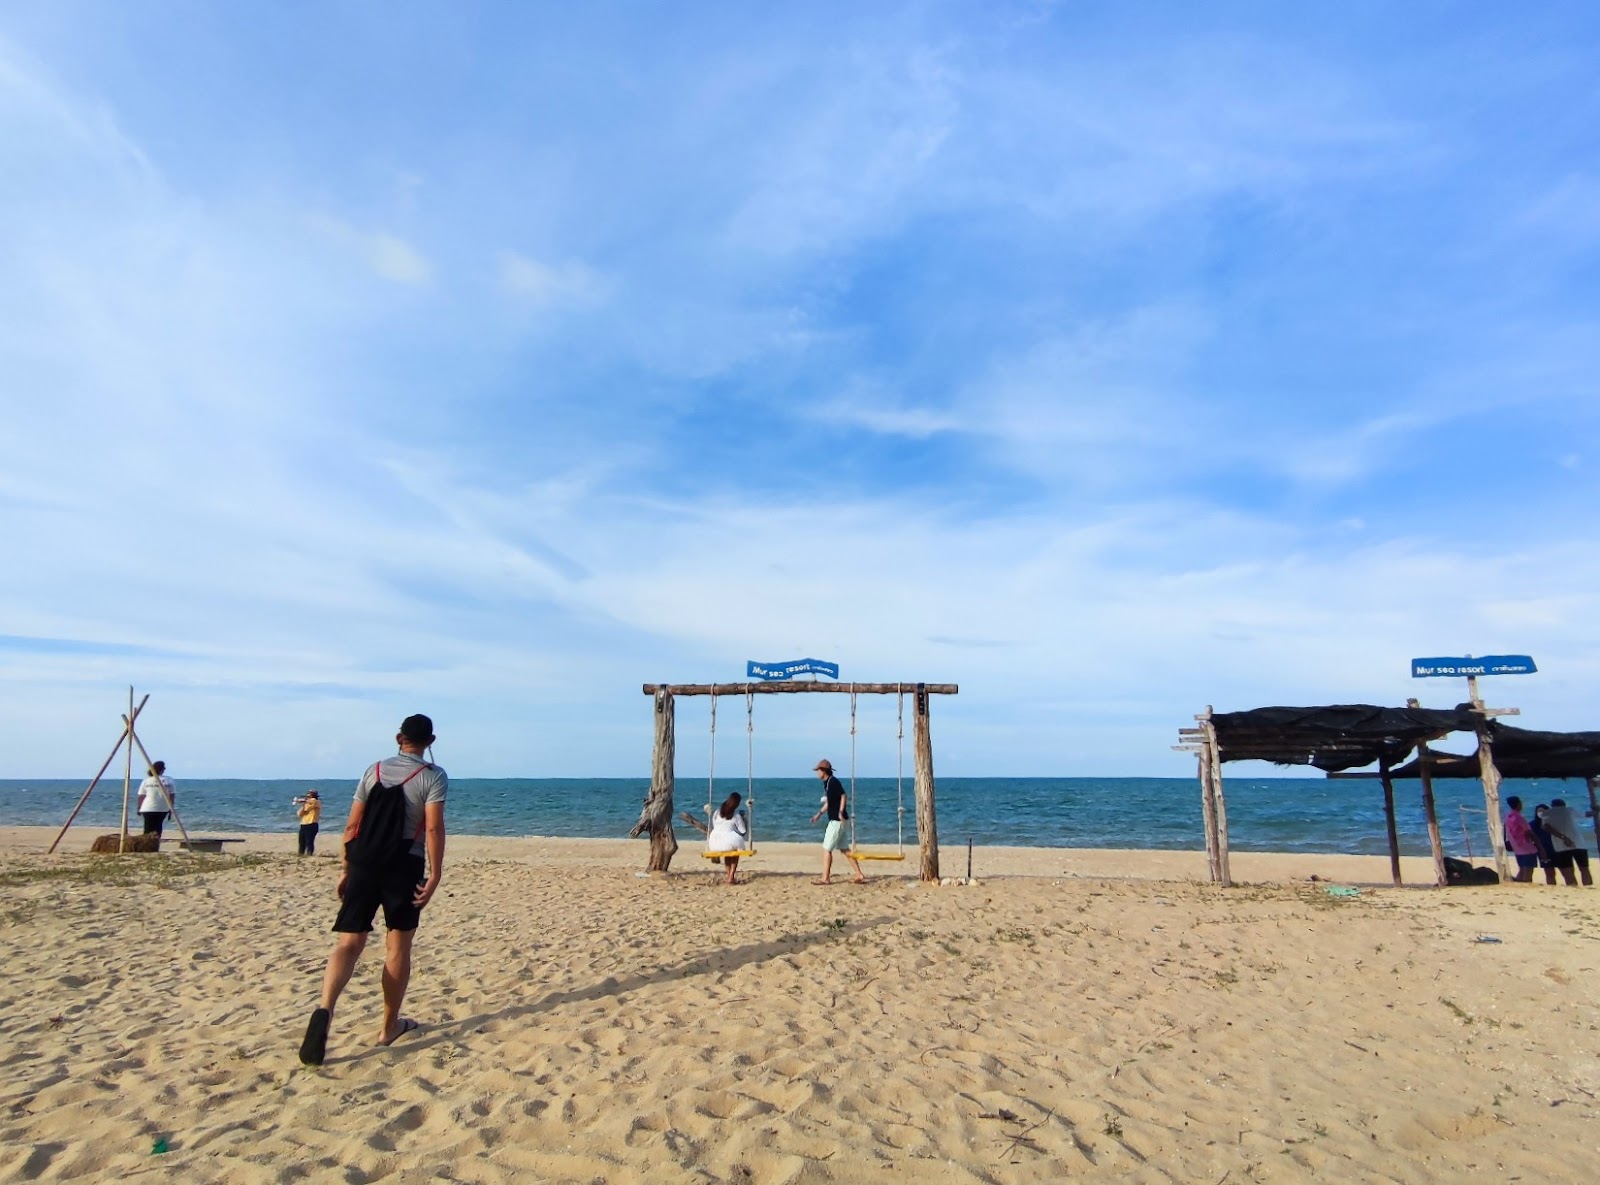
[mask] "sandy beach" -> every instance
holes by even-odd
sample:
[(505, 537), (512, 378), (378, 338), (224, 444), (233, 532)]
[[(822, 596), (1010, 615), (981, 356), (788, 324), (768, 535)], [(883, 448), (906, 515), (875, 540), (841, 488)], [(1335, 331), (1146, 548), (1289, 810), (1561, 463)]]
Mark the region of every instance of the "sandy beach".
[[(819, 855), (811, 845), (764, 846), (748, 883), (725, 888), (687, 845), (666, 877), (642, 877), (642, 842), (451, 838), (445, 883), (421, 924), (407, 1012), (423, 1026), (390, 1049), (375, 1048), (379, 964), (370, 949), (340, 1006), (325, 1066), (308, 1070), (295, 1055), (331, 940), (335, 843), (316, 859), (296, 859), (291, 835), (252, 836), (230, 856), (88, 857), (89, 832), (72, 831), (57, 856), (44, 856), (53, 829), (0, 829), (5, 887), (0, 913), (0, 1179), (8, 1180), (733, 1182), (1332, 1181), (1575, 1181), (1588, 1179), (1600, 1128), (1596, 891), (1560, 888), (1389, 889), (1386, 858), (1234, 854), (1235, 889), (1204, 885), (1204, 854), (989, 848), (974, 853), (975, 886), (927, 887), (906, 879), (915, 863), (870, 865), (871, 883), (812, 886)], [(947, 848), (943, 872), (964, 874), (966, 849)], [(1427, 881), (1428, 861), (1407, 860), (1406, 878)]]

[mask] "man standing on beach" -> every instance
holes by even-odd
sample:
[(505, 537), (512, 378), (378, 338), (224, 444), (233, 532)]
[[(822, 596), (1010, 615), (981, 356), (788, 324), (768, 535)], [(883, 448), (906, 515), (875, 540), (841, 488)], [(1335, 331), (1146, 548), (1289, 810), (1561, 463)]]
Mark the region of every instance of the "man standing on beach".
[[(398, 755), (382, 759), (362, 774), (343, 835), (346, 855), (336, 891), (342, 903), (332, 929), (339, 935), (325, 971), (320, 1002), (310, 1018), (299, 1056), (306, 1065), (323, 1064), (333, 1010), (354, 969), (381, 904), (387, 932), (382, 980), (383, 1010), (377, 1043), (386, 1046), (419, 1025), (399, 1014), (410, 976), (412, 944), (422, 911), (440, 886), (445, 845), (445, 801), (449, 782), (444, 770), (423, 758), (435, 739), (430, 718), (419, 714), (405, 718), (397, 735)], [(362, 835), (362, 825), (371, 804), (370, 830), (393, 819), (399, 840), (386, 859), (352, 861), (352, 852), (368, 854), (376, 835)]]
[(826, 812), (828, 821), (823, 838), (823, 861), (822, 876), (813, 884), (826, 885), (832, 883), (831, 875), (834, 853), (842, 851), (855, 869), (854, 883), (864, 883), (866, 879), (860, 863), (848, 849), (847, 823), (849, 819), (847, 795), (841, 782), (834, 775), (831, 762), (824, 757), (814, 768), (824, 785), (824, 798), (822, 807), (810, 817), (813, 824)]
[(1552, 798), (1550, 809), (1544, 817), (1544, 827), (1552, 841), (1554, 869), (1558, 870), (1567, 886), (1579, 883), (1573, 874), (1575, 865), (1584, 886), (1592, 886), (1593, 880), (1589, 867), (1587, 850), (1582, 841), (1581, 824), (1576, 813), (1560, 798)]

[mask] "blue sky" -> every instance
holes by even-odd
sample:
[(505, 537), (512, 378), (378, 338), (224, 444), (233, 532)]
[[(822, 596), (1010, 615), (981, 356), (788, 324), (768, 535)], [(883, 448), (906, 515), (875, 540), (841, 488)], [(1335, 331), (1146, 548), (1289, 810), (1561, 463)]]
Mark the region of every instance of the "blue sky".
[[(129, 683), (152, 696), (142, 732), (179, 775), (353, 775), (411, 710), (436, 716), (445, 766), (460, 775), (648, 775), (651, 720), (642, 682), (740, 679), (746, 659), (828, 658), (850, 679), (960, 682), (933, 717), (940, 774), (1187, 774), (1193, 762), (1168, 747), (1198, 709), (1327, 702), (1456, 703), (1463, 685), (1409, 679), (1412, 656), (1527, 652), (1542, 672), (1487, 687), (1535, 728), (1599, 728), (1600, 14), (1590, 5), (958, 4), (665, 5), (48, 3), (0, 6), (0, 442), (0, 516), (11, 555), (0, 593), (0, 692), (11, 777), (91, 774), (113, 739)], [(758, 711), (756, 772), (796, 773), (849, 747), (843, 700), (809, 696)], [(893, 705), (862, 707), (862, 772), (894, 771)], [(705, 768), (705, 708), (680, 705), (680, 772)]]

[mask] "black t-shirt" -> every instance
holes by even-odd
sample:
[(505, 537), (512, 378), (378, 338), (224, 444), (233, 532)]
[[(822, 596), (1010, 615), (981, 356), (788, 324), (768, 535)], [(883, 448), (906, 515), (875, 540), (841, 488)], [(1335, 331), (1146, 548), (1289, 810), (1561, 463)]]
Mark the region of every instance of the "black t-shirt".
[(830, 775), (825, 786), (827, 817), (829, 821), (841, 821), (849, 819), (848, 809), (845, 805), (845, 790), (838, 778)]

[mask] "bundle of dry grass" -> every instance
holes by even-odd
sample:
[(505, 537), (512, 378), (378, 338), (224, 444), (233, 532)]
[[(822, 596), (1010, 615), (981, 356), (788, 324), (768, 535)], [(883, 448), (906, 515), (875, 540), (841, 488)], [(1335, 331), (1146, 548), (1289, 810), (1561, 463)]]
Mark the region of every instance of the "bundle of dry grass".
[(96, 854), (116, 854), (123, 852), (155, 853), (159, 851), (161, 836), (153, 834), (140, 834), (127, 836), (126, 847), (122, 847), (122, 837), (118, 834), (112, 833), (99, 836), (93, 842), (89, 852)]

